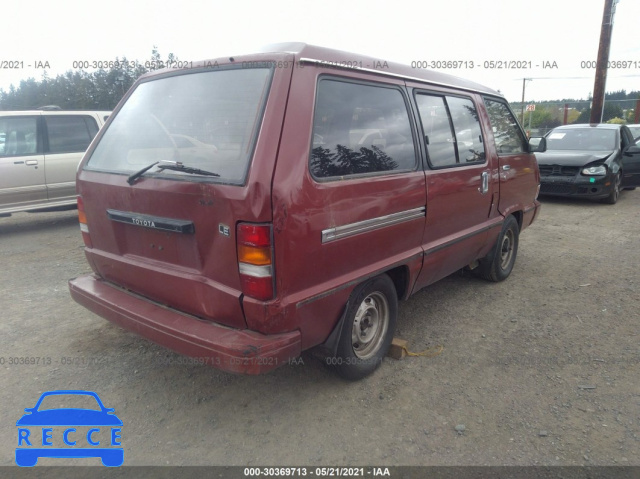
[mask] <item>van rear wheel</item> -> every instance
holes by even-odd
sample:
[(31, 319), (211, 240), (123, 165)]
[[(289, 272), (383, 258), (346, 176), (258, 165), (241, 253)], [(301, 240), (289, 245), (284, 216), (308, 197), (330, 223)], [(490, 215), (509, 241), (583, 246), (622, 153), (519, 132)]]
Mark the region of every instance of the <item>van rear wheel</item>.
[(388, 350), (395, 331), (398, 303), (396, 289), (391, 279), (385, 274), (371, 279), (359, 286), (352, 295), (342, 328), (340, 339), (337, 348), (335, 358), (328, 358), (328, 363), (343, 377), (350, 380), (357, 380), (365, 377), (373, 372), (380, 365)]
[(519, 227), (518, 223), (514, 217), (510, 215), (505, 220), (501, 231), (495, 246), (487, 256), (479, 261), (479, 265), (474, 271), (475, 274), (487, 280), (497, 282), (505, 280), (510, 274), (514, 266), (517, 254), (519, 239)]

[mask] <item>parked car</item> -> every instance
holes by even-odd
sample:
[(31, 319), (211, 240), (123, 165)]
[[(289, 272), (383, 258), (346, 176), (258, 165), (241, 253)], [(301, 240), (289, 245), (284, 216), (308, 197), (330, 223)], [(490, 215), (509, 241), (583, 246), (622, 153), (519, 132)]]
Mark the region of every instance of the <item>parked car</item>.
[[(357, 55), (304, 44), (282, 44), (253, 55), (207, 61), (188, 71), (165, 70), (143, 76), (131, 88), (83, 159), (78, 174), (78, 205), (86, 255), (94, 272), (69, 281), (71, 297), (98, 315), (174, 350), (226, 371), (258, 374), (288, 363), (312, 347), (325, 353), (327, 363), (348, 379), (362, 378), (376, 369), (386, 354), (394, 334), (399, 301), (465, 266), (492, 282), (507, 279), (515, 264), (519, 235), (538, 215), (539, 171), (523, 130), (500, 93), (469, 81)], [(178, 146), (175, 135), (193, 137), (198, 156)]]
[(546, 135), (546, 152), (537, 154), (541, 178), (541, 195), (548, 195), (600, 199), (607, 204), (616, 204), (622, 189), (637, 187), (640, 183), (640, 148), (635, 144), (631, 133), (627, 126), (610, 124), (576, 124), (557, 127)]
[(9, 216), (15, 212), (72, 206), (76, 204), (75, 178), (79, 162), (90, 143), (111, 112), (87, 111), (58, 111), (49, 109), (30, 111), (0, 111), (0, 216)]

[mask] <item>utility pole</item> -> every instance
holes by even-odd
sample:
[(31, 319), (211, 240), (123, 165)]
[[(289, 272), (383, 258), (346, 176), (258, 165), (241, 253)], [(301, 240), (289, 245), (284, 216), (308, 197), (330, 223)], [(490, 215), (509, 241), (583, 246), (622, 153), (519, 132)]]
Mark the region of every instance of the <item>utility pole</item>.
[(525, 100), (525, 89), (526, 81), (530, 81), (533, 79), (529, 78), (523, 78), (522, 97), (521, 121), (520, 123), (524, 125)]
[(523, 78), (522, 96), (522, 100), (521, 119), (521, 124), (525, 123), (524, 122), (524, 116), (525, 106), (524, 102), (525, 98), (525, 90), (526, 78)]
[(613, 25), (613, 19), (615, 11), (615, 5), (618, 0), (605, 0), (597, 62), (596, 67), (593, 98), (590, 116), (590, 124), (602, 123), (607, 70)]

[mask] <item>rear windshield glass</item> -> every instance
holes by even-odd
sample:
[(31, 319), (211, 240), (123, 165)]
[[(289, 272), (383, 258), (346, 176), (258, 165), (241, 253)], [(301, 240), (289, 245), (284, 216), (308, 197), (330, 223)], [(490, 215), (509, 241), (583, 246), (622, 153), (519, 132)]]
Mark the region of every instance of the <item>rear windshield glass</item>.
[(264, 68), (208, 71), (168, 77), (140, 84), (115, 117), (89, 159), (85, 169), (131, 174), (155, 162), (180, 162), (183, 166), (215, 173), (220, 177), (200, 175), (179, 171), (151, 169), (146, 175), (154, 175), (158, 177), (198, 181), (210, 181), (239, 184), (244, 182), (258, 130), (272, 70)]
[(606, 151), (616, 149), (616, 131), (612, 129), (605, 129), (588, 127), (586, 128), (562, 129), (552, 131), (547, 137), (547, 150), (575, 150), (598, 151)]

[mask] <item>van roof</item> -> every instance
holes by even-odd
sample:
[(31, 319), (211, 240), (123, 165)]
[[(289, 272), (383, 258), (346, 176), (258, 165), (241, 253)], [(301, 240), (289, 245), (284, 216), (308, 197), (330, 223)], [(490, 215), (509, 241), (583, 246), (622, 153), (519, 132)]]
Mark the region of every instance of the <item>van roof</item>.
[[(262, 53), (272, 52), (293, 53), (298, 61), (312, 63), (320, 63), (325, 62), (338, 65), (342, 63), (346, 63), (345, 69), (355, 69), (348, 66), (349, 62), (360, 62), (364, 65), (356, 70), (362, 70), (382, 75), (445, 86), (447, 86), (499, 96), (503, 96), (501, 93), (485, 86), (462, 78), (428, 69), (413, 68), (408, 65), (388, 61), (384, 59), (371, 57), (354, 53), (312, 45), (304, 43), (294, 42), (290, 43), (280, 43), (267, 45), (261, 49)], [(375, 68), (382, 63), (383, 68)]]
[[(364, 71), (378, 75), (426, 83), (503, 97), (501, 93), (483, 85), (462, 78), (428, 69), (417, 69), (410, 66), (381, 59), (329, 48), (297, 42), (279, 43), (266, 45), (257, 52), (264, 60), (264, 54), (293, 54), (297, 62), (312, 64), (328, 64), (337, 69)], [(231, 57), (236, 62), (249, 58), (255, 58), (256, 54), (250, 54), (206, 60), (202, 62), (194, 62), (194, 67), (215, 63), (229, 63)], [(165, 69), (143, 75), (143, 78), (165, 73), (171, 69)], [(355, 68), (349, 65), (358, 64)]]

